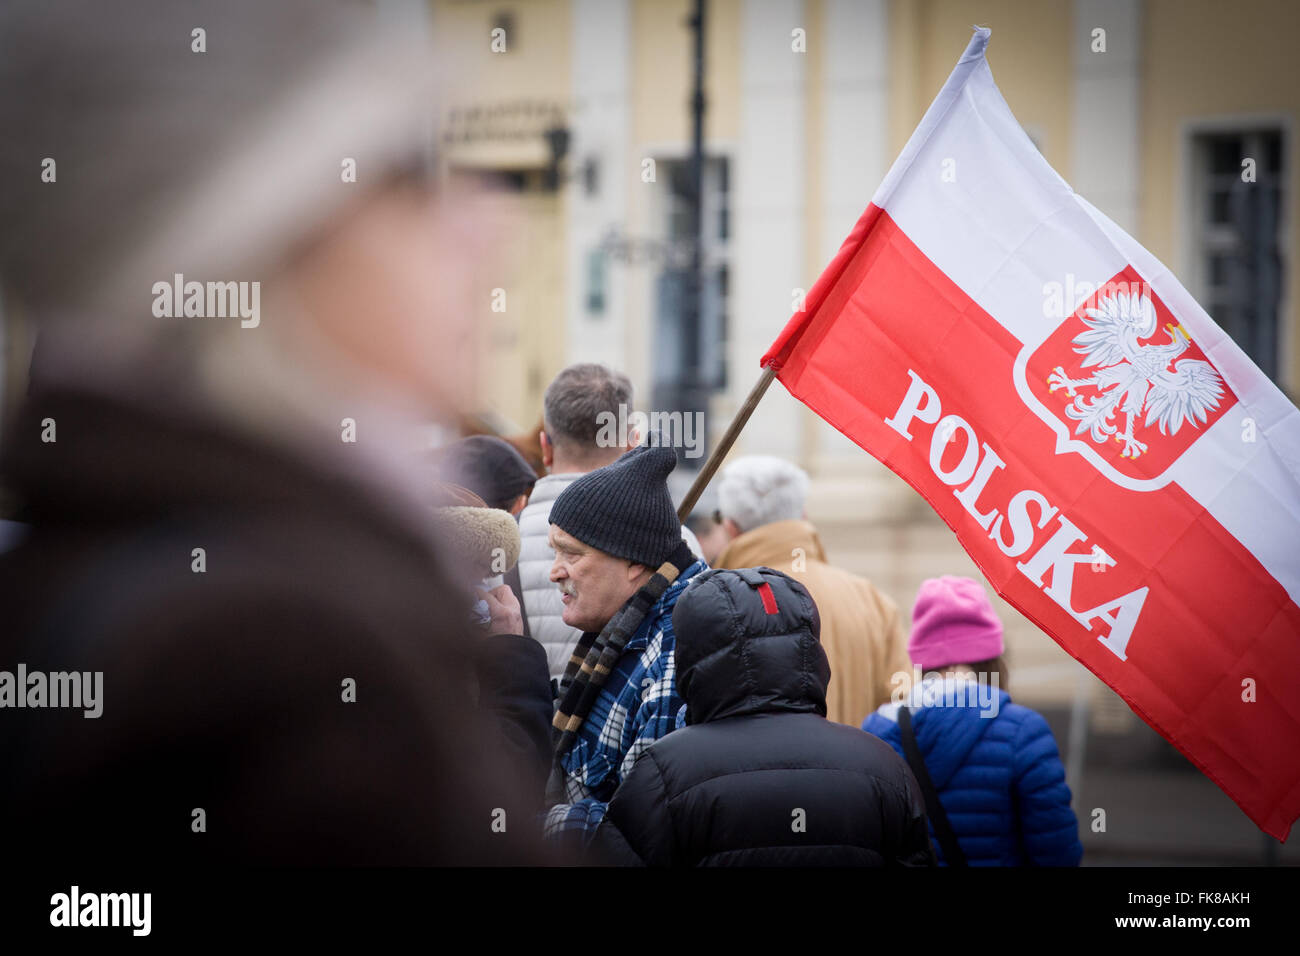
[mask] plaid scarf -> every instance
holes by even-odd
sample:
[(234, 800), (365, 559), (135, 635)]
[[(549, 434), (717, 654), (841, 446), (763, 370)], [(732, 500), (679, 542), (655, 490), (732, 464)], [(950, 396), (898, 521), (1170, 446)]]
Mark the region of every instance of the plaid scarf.
[(562, 677), (560, 688), (561, 700), (554, 717), (553, 727), (558, 733), (555, 750), (556, 768), (560, 759), (568, 752), (610, 673), (619, 660), (628, 641), (636, 632), (650, 610), (682, 572), (697, 560), (684, 541), (677, 548), (644, 585), (624, 604), (599, 633), (586, 631), (580, 639)]

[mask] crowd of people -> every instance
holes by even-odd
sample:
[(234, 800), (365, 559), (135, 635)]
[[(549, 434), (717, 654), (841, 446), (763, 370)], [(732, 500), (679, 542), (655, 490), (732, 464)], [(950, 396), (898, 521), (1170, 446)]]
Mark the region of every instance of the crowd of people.
[[(14, 859), (284, 864), (779, 864), (1076, 863), (1081, 853), (1059, 758), (1042, 718), (997, 693), (995, 706), (941, 710), (919, 685), (901, 701), (893, 678), (914, 663), (960, 679), (1002, 655), (1001, 628), (976, 582), (937, 583), (917, 600), (910, 637), (897, 602), (831, 563), (804, 511), (807, 477), (786, 461), (740, 457), (721, 474), (718, 512), (691, 532), (680, 523), (666, 482), (678, 458), (649, 434), (612, 448), (597, 441), (600, 415), (634, 405), (628, 377), (595, 364), (565, 368), (546, 389), (536, 463), (492, 435), (430, 444), (431, 422), (446, 430), (477, 409), (477, 348), (501, 235), (490, 204), (430, 174), (427, 113), (437, 85), (413, 32), (356, 4), (227, 2), (204, 8), (210, 48), (197, 50), (186, 5), (144, 0), (126, 11), (53, 0), (0, 10), (3, 82), (25, 93), (0, 102), (0, 273), (5, 309), (37, 330), (25, 395), (7, 420), (0, 461), (5, 520), (0, 558), (0, 659), (27, 673), (100, 675), (104, 692), (93, 720), (30, 691), (0, 724), (0, 815)], [(151, 288), (185, 276), (257, 289), (258, 322), (206, 310), (198, 281), (179, 312), (150, 310)]]
[[(655, 435), (630, 436), (630, 447), (603, 447), (596, 426), (604, 413), (634, 400), (627, 376), (598, 364), (578, 364), (562, 370), (546, 391), (539, 441), (545, 474), (538, 476), (509, 441), (481, 436), (465, 438), (441, 452), (439, 478), (520, 517), (514, 543), (505, 550), (521, 557), (512, 583), (485, 579), (476, 594), (521, 610), (518, 630), (546, 648), (554, 713), (546, 753), (552, 768), (545, 796), (545, 837), (574, 860), (655, 865), (1074, 865), (1082, 852), (1057, 747), (1042, 715), (1010, 701), (1001, 624), (979, 582), (950, 575), (924, 582), (906, 638), (897, 604), (866, 580), (832, 565), (804, 509), (809, 477), (792, 463), (768, 456), (737, 457), (720, 474), (717, 509), (699, 538), (680, 523), (667, 486), (678, 456)], [(547, 690), (538, 679), (536, 713)]]

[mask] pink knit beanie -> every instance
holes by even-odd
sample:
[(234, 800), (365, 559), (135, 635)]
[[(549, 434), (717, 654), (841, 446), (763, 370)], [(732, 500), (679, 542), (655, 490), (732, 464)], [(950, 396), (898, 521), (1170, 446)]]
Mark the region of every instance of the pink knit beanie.
[(908, 644), (908, 653), (914, 666), (923, 669), (939, 668), (947, 665), (977, 662), (998, 657), (1004, 650), (1002, 626), (980, 583), (968, 578), (946, 575), (939, 578), (926, 579), (921, 585), (913, 613), (913, 625)]

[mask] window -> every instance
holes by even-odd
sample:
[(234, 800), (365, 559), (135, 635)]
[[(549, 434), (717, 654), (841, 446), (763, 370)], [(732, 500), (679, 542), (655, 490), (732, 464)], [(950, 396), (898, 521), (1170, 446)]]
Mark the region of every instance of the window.
[[(698, 335), (698, 385), (714, 391), (726, 387), (726, 361), (729, 306), (730, 215), (729, 162), (725, 157), (706, 157), (703, 174), (702, 223), (702, 281)], [(660, 181), (668, 183), (661, 218), (663, 234), (673, 250), (666, 256), (655, 284), (655, 318), (658, 346), (655, 376), (656, 382), (679, 381), (690, 363), (690, 351), (683, 325), (690, 274), (691, 208), (688, 158), (658, 160)]]
[(594, 315), (601, 315), (605, 312), (606, 292), (606, 271), (607, 267), (605, 251), (598, 247), (589, 251), (587, 257), (586, 307), (589, 314)]
[(1282, 138), (1278, 128), (1259, 128), (1241, 131), (1200, 133), (1193, 138), (1193, 212), (1194, 242), (1192, 273), (1197, 281), (1200, 302), (1215, 320), (1268, 376), (1276, 382), (1279, 368), (1279, 319), (1283, 274), (1283, 260), (1280, 249), (1283, 171)]

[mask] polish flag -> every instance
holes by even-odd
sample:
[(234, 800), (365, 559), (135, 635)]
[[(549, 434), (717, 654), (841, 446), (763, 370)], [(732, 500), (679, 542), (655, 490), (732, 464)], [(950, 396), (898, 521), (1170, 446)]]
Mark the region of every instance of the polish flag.
[(908, 481), (949, 524), (996, 591), (1121, 696), (1138, 715), (1195, 763), (1266, 832), (1284, 841), (1300, 806), (1300, 413), (1149, 252), (1070, 188), (1037, 151), (1004, 102), (984, 56), (990, 31), (980, 28), (855, 228), (762, 361), (796, 397)]

